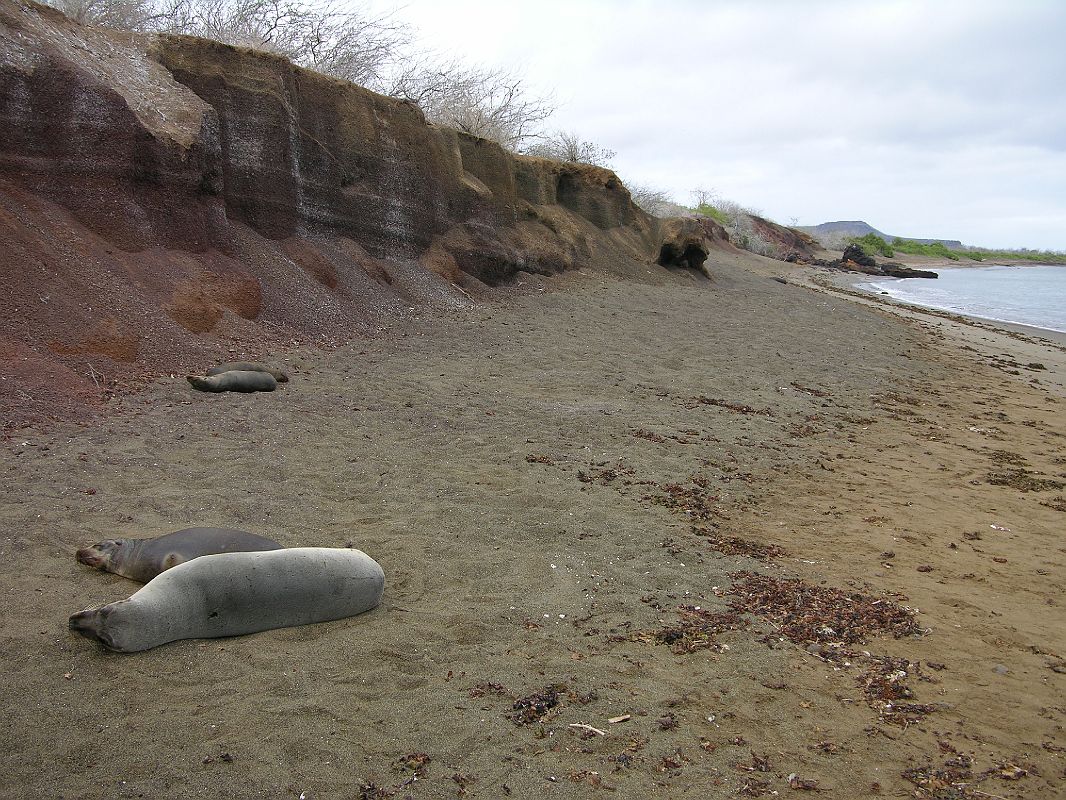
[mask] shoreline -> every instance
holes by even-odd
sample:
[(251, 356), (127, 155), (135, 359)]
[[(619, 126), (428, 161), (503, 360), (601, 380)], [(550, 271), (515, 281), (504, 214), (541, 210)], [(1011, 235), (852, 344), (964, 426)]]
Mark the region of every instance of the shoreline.
[[(893, 278), (889, 276), (881, 277), (857, 273), (853, 278), (849, 276), (848, 284), (853, 288), (876, 297), (885, 303), (893, 303), (913, 310), (943, 313), (981, 322), (1036, 337), (1048, 339), (1060, 345), (1066, 346), (1066, 332), (1040, 326), (965, 313), (948, 309), (925, 305), (908, 300), (903, 300), (865, 289), (865, 286), (872, 285), (875, 281), (896, 280), (905, 280), (900, 278)], [(1010, 265), (987, 265), (990, 266), (1012, 266)]]
[[(67, 426), (0, 449), (0, 467), (14, 477), (0, 492), (1, 549), (9, 560), (8, 612), (1, 621), (7, 681), (0, 691), (19, 741), (0, 754), (9, 781), (35, 796), (131, 795), (209, 794), (225, 798), (365, 796), (468, 797), (705, 797), (817, 787), (820, 797), (849, 800), (859, 794), (914, 795), (949, 758), (970, 765), (951, 780), (997, 796), (1044, 798), (1062, 791), (1066, 626), (1062, 618), (1060, 490), (1022, 490), (999, 479), (1056, 480), (1064, 420), (1047, 388), (1004, 376), (939, 333), (942, 320), (902, 319), (883, 305), (771, 280), (777, 266), (737, 259), (706, 281), (677, 276), (652, 284), (591, 274), (543, 280), (544, 290), (450, 315), (423, 315), (397, 336), (284, 359), (292, 381), (269, 395), (200, 395), (178, 379), (158, 381), (94, 427)], [(117, 535), (149, 536), (192, 525), (238, 526), (292, 546), (357, 546), (381, 562), (387, 577), (383, 606), (358, 618), (227, 639), (183, 641), (131, 656), (117, 656), (65, 631), (66, 616), (80, 607), (129, 595), (134, 584), (75, 563), (77, 546)], [(870, 630), (847, 642), (854, 608), (911, 608), (922, 634)], [(806, 633), (796, 633), (771, 611), (798, 589)]]
[(958, 349), (967, 360), (993, 367), (1011, 378), (1027, 381), (1060, 397), (1066, 397), (1066, 335), (1050, 330), (968, 316), (905, 302), (857, 288), (856, 284), (871, 276), (805, 267), (793, 273), (793, 279), (810, 289), (847, 298), (858, 304), (879, 309), (884, 313), (901, 318), (945, 340)]

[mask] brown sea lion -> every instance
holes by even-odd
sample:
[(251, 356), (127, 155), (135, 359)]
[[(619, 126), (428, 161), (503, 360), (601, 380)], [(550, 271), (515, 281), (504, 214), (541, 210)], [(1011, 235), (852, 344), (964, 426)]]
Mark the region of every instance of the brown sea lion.
[(282, 549), (282, 545), (268, 538), (244, 531), (220, 528), (188, 528), (154, 538), (138, 539), (109, 539), (89, 547), (78, 549), (76, 556), (78, 561), (88, 566), (120, 575), (144, 583), (172, 567), (199, 557), (218, 553), (264, 551)]
[(255, 362), (240, 361), (221, 364), (211, 368), (205, 374), (209, 377), (229, 371), (251, 371), (268, 373), (273, 376), (278, 383), (282, 383), (290, 381), (287, 374), (278, 369)]
[(179, 639), (235, 636), (264, 630), (340, 619), (369, 611), (381, 602), (385, 579), (381, 566), (364, 552), (345, 548), (288, 548), (270, 552), (226, 553), (201, 557), (162, 573), (127, 599), (77, 612), (69, 618), (69, 628), (119, 652), (137, 652)]
[(274, 391), (277, 387), (277, 381), (272, 375), (266, 372), (247, 370), (233, 370), (224, 372), (211, 376), (187, 376), (188, 381), (194, 389), (206, 392), (225, 392), (229, 391), (246, 393), (263, 391), (268, 392)]

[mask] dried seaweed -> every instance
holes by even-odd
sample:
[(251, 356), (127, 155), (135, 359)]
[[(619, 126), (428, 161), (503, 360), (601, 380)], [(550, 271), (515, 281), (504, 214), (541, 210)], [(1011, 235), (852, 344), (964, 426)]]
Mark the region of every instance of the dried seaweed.
[(595, 470), (587, 472), (579, 470), (577, 474), (578, 479), (584, 483), (591, 483), (595, 482), (605, 486), (620, 478), (627, 477), (632, 477), (635, 473), (633, 469), (620, 461), (615, 467), (606, 467), (599, 470)]
[(529, 724), (540, 721), (554, 708), (559, 704), (559, 692), (566, 690), (562, 687), (556, 685), (547, 687), (540, 691), (514, 701), (512, 708), (514, 713), (510, 714), (509, 718), (518, 725)]
[(747, 623), (735, 611), (711, 612), (692, 605), (680, 605), (677, 612), (681, 619), (678, 625), (664, 627), (656, 631), (639, 631), (628, 636), (629, 640), (670, 646), (671, 652), (680, 655), (704, 649), (721, 649), (716, 637), (722, 633), (747, 627)]
[(705, 486), (698, 485), (688, 486), (678, 483), (660, 484), (663, 494), (642, 496), (642, 500), (664, 506), (674, 512), (684, 514), (695, 520), (709, 520), (718, 513), (714, 504), (720, 499), (718, 495), (710, 493)]
[(744, 797), (760, 797), (771, 793), (772, 789), (771, 782), (752, 777), (748, 777), (738, 791), (738, 795)]
[(730, 591), (734, 598), (730, 607), (737, 612), (750, 613), (770, 621), (785, 638), (802, 645), (813, 643), (840, 644), (856, 644), (865, 642), (872, 636), (888, 633), (897, 638), (921, 633), (914, 611), (883, 599), (876, 599), (859, 593), (808, 584), (799, 579), (779, 578), (745, 571), (731, 574), (734, 584)]
[(902, 404), (916, 407), (921, 405), (921, 401), (912, 396), (904, 395), (898, 392), (892, 391), (872, 395), (871, 398), (875, 404), (884, 405), (897, 405)]
[(744, 556), (759, 560), (772, 560), (786, 556), (786, 551), (777, 545), (760, 543), (734, 536), (726, 536), (714, 534), (707, 530), (694, 527), (693, 532), (699, 535), (707, 536), (707, 542), (711, 549), (728, 556)]
[(385, 787), (380, 787), (372, 782), (368, 782), (359, 786), (359, 800), (382, 800), (395, 796), (395, 790)]
[(914, 796), (923, 800), (965, 800), (978, 796), (968, 788), (973, 774), (968, 765), (936, 767), (930, 764), (909, 769), (901, 773), (902, 777), (916, 787)]
[(639, 429), (630, 432), (632, 436), (645, 439), (652, 442), (661, 443), (666, 441), (665, 437), (650, 431), (643, 429)]
[(1022, 492), (1060, 490), (1066, 487), (1063, 482), (1051, 479), (1036, 477), (1039, 473), (1034, 473), (1023, 468), (994, 472), (990, 472), (986, 477), (988, 484), (1010, 487)]
[(877, 711), (882, 719), (890, 723), (906, 727), (917, 722), (937, 709), (935, 705), (910, 702), (913, 698), (913, 693), (906, 681), (913, 675), (920, 677), (920, 665), (901, 658), (869, 656), (867, 668), (859, 678), (858, 683), (868, 704)]
[(1026, 460), (1020, 455), (1011, 451), (1001, 450), (990, 450), (987, 454), (990, 459), (997, 465), (1008, 465), (1018, 467), (1024, 467), (1028, 466)]
[(772, 417), (773, 413), (769, 408), (763, 409), (759, 409), (746, 405), (727, 401), (722, 399), (711, 398), (701, 395), (692, 399), (697, 404), (719, 407), (735, 413), (760, 415)]
[(1062, 512), (1066, 512), (1066, 497), (1058, 496), (1048, 501), (1042, 501), (1040, 505)]

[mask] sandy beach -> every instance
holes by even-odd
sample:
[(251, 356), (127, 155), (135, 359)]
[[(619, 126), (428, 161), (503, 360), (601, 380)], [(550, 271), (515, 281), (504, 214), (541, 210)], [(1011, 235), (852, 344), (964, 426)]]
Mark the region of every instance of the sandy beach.
[[(0, 756), (7, 796), (50, 798), (759, 797), (1052, 798), (1066, 793), (1066, 620), (1063, 610), (1066, 455), (1062, 348), (986, 325), (974, 326), (813, 285), (814, 271), (783, 272), (780, 262), (715, 255), (709, 281), (682, 273), (640, 283), (586, 272), (501, 290), (499, 299), (452, 313), (418, 314), (387, 336), (357, 340), (338, 351), (278, 354), (293, 379), (276, 393), (244, 396), (193, 394), (181, 375), (158, 381), (89, 426), (16, 431), (3, 444), (0, 548), (7, 578), (2, 632), (7, 744)], [(76, 547), (114, 536), (152, 536), (195, 525), (244, 528), (293, 546), (356, 546), (378, 559), (387, 574), (384, 605), (352, 619), (220, 640), (188, 640), (133, 655), (114, 654), (67, 631), (67, 616), (83, 607), (127, 597), (138, 585), (75, 563)]]

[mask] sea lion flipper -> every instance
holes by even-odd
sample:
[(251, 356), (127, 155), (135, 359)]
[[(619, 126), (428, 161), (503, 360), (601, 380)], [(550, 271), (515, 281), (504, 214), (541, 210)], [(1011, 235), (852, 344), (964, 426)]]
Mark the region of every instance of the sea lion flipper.
[(166, 555), (161, 562), (161, 571), (165, 571), (186, 561), (187, 559), (179, 553), (173, 553), (173, 552)]

